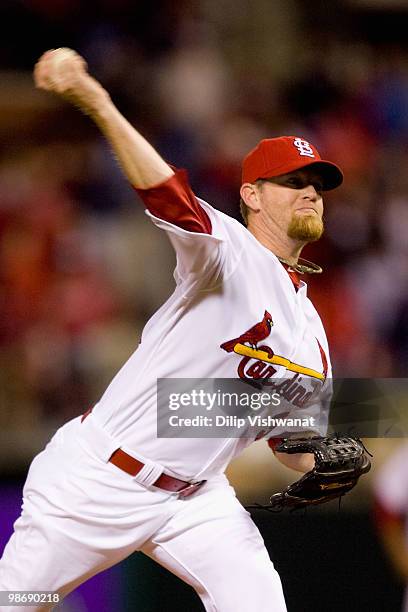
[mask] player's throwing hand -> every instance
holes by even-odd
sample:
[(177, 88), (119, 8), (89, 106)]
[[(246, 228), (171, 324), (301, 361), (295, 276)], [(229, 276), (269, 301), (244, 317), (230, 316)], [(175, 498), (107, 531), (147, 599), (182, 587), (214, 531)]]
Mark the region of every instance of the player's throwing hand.
[(101, 98), (107, 98), (108, 94), (103, 88), (87, 71), (87, 65), (84, 59), (77, 53), (73, 50), (68, 48), (60, 48), (46, 51), (40, 58), (35, 66), (34, 73), (34, 79), (37, 87), (56, 94), (73, 104), (77, 106), (84, 112), (91, 115), (100, 102)]

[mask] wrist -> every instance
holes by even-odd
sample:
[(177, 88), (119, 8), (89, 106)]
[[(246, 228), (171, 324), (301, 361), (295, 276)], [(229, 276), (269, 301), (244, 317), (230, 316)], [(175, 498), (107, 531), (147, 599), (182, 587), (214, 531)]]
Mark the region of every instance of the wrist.
[(299, 453), (291, 454), (283, 453), (275, 451), (275, 455), (278, 460), (284, 465), (289, 468), (302, 473), (306, 473), (310, 471), (314, 468), (315, 464), (315, 459), (313, 453)]
[(68, 90), (65, 97), (73, 104), (79, 108), (83, 113), (89, 116), (96, 122), (103, 119), (113, 105), (108, 92), (97, 82), (92, 77), (88, 85), (77, 91), (70, 91)]

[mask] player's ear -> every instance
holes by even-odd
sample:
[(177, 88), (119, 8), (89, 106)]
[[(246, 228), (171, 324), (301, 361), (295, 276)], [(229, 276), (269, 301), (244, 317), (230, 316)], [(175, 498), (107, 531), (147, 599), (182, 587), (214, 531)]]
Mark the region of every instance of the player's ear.
[(256, 184), (246, 183), (242, 183), (240, 190), (240, 195), (242, 199), (248, 208), (255, 212), (260, 212), (261, 206), (259, 195), (259, 189)]

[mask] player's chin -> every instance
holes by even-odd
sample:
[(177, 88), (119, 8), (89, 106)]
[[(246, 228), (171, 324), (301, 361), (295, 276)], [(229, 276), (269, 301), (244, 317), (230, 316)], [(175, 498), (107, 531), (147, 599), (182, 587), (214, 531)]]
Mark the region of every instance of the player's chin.
[(307, 242), (313, 242), (319, 240), (323, 233), (324, 229), (324, 225), (322, 219), (315, 213), (310, 214), (302, 214), (293, 216), (288, 229), (288, 237), (297, 240)]

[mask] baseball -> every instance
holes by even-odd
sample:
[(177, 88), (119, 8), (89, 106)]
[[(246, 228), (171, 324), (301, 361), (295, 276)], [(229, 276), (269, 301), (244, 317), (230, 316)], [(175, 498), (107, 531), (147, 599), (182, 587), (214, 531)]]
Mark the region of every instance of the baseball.
[(51, 58), (54, 63), (59, 63), (67, 59), (71, 58), (78, 57), (78, 54), (73, 50), (69, 48), (63, 47), (62, 48), (58, 48), (52, 51), (51, 54)]
[(84, 59), (76, 52), (69, 48), (64, 47), (56, 49), (50, 50), (43, 54), (35, 66), (34, 77), (37, 87), (53, 92), (64, 97), (68, 93), (73, 94), (73, 88), (78, 87), (79, 79), (87, 74), (87, 65)]
[(78, 67), (78, 66), (87, 67), (85, 62), (78, 53), (71, 49), (63, 47), (51, 51), (49, 59), (51, 63), (52, 69), (57, 73), (64, 62), (69, 61), (68, 65)]

